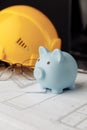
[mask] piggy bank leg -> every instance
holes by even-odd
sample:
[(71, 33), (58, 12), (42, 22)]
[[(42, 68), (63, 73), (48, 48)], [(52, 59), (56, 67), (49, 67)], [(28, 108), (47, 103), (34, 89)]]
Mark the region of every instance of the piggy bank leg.
[(41, 87), (41, 91), (44, 92), (46, 92), (47, 91), (45, 87)]
[(72, 85), (68, 88), (72, 90), (75, 89), (75, 84)]
[(50, 92), (51, 90), (51, 89), (45, 86), (41, 86), (41, 91), (44, 92), (42, 91), (46, 92)]
[(52, 89), (52, 93), (57, 94), (59, 94), (63, 93), (63, 89), (60, 89), (56, 90)]

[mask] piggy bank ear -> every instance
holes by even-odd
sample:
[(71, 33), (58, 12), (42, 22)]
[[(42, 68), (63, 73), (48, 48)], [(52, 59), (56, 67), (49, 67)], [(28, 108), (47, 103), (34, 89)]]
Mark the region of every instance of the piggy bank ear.
[(52, 53), (53, 57), (57, 59), (58, 62), (60, 62), (62, 57), (62, 51), (58, 49), (55, 49)]
[(41, 46), (39, 48), (39, 55), (43, 55), (48, 53), (49, 52), (45, 47)]

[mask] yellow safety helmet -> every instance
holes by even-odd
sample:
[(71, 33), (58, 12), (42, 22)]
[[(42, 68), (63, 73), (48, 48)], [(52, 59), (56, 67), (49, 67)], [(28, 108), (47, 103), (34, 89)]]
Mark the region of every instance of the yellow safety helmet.
[(1, 12), (0, 10), (0, 60), (7, 62), (11, 64), (15, 64), (18, 63), (27, 66), (34, 67), (36, 61), (38, 57), (38, 47), (40, 46), (44, 46), (50, 50), (52, 50), (56, 48), (61, 48), (61, 40), (58, 36), (57, 32), (55, 28), (49, 19), (42, 13), (38, 10), (32, 7), (28, 6), (20, 5), (16, 5), (18, 6), (12, 6), (2, 10)]

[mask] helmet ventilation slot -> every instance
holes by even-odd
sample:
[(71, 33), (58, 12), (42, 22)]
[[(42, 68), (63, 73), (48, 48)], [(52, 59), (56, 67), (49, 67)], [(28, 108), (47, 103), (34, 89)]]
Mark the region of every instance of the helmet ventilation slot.
[(21, 39), (23, 38), (19, 38), (16, 42), (18, 45), (24, 48), (28, 47), (27, 46), (26, 43)]

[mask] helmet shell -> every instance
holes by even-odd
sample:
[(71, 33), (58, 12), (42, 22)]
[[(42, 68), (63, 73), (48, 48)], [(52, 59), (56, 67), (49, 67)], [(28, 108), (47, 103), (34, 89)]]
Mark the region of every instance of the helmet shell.
[(50, 50), (52, 50), (56, 48), (61, 48), (61, 40), (58, 36), (57, 32), (54, 26), (50, 20), (44, 14), (38, 10), (32, 7), (23, 5), (15, 5), (17, 6), (12, 6), (2, 10), (1, 12), (0, 10), (0, 60), (8, 62), (11, 64), (14, 64), (19, 63), (23, 65), (28, 66), (34, 67), (36, 61), (38, 57), (38, 50), (39, 46), (44, 46)]

